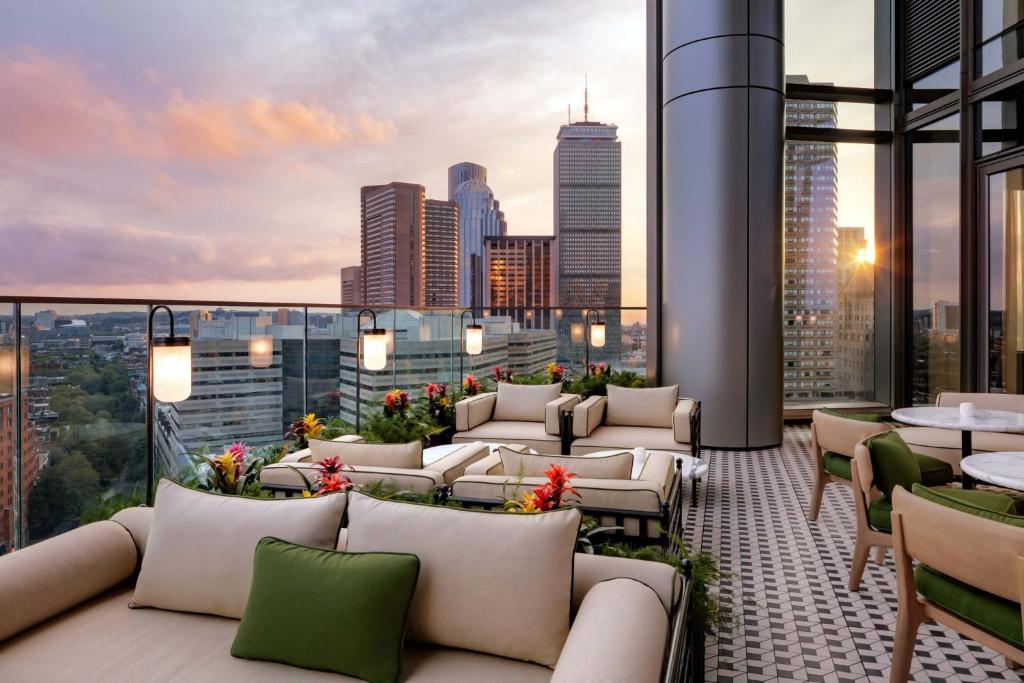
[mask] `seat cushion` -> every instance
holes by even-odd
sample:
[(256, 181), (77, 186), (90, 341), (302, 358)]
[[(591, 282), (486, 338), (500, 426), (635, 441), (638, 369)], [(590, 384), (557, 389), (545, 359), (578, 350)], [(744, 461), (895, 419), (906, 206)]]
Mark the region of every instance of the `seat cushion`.
[[(379, 482), (398, 490), (425, 493), (436, 487), (442, 486), (445, 482), (443, 472), (426, 469), (404, 469), (381, 467), (366, 467), (360, 466), (345, 470), (343, 474), (357, 485)], [(311, 464), (301, 463), (288, 465), (278, 463), (263, 468), (260, 473), (260, 484), (264, 487), (288, 490), (301, 490), (316, 482), (321, 472)]]
[(330, 457), (338, 457), (345, 465), (407, 469), (419, 469), (422, 465), (423, 443), (418, 441), (399, 444), (386, 444), (358, 443), (310, 439), (309, 444), (313, 462), (318, 462)]
[(553, 465), (567, 467), (579, 477), (598, 479), (631, 479), (634, 457), (632, 452), (627, 450), (603, 455), (585, 456), (559, 456), (532, 454), (526, 454), (501, 446), (499, 450), (503, 473), (508, 475), (530, 477), (544, 476), (545, 471)]
[[(47, 681), (68, 680), (69, 666), (97, 681), (210, 681), (270, 683), (281, 681), (357, 681), (339, 674), (300, 669), (280, 664), (239, 659), (230, 656), (230, 647), (240, 623), (236, 619), (150, 609), (128, 609), (132, 589), (118, 588), (10, 640), (0, 644), (0, 678), (12, 681)], [(401, 681), (439, 681), (465, 683), (487, 680), (550, 681), (551, 670), (538, 665), (466, 651), (408, 644), (404, 651)]]
[(690, 452), (690, 445), (675, 441), (673, 429), (668, 428), (613, 426), (602, 425), (596, 428), (590, 436), (574, 440), (571, 447), (571, 454), (576, 455), (602, 450), (621, 449), (630, 450), (637, 447), (642, 447), (648, 450), (662, 450), (674, 452)]
[(546, 422), (546, 404), (559, 398), (563, 387), (562, 383), (556, 383), (545, 385), (518, 385), (502, 382), (497, 384), (497, 399), (492, 419), (499, 421)]
[[(665, 498), (664, 483), (657, 481), (635, 480), (611, 480), (575, 478), (572, 485), (580, 494), (579, 504), (584, 507), (639, 512), (658, 513)], [(498, 504), (509, 498), (521, 498), (522, 493), (548, 481), (546, 477), (528, 477), (522, 478), (512, 475), (467, 475), (456, 480), (452, 485), (451, 496), (460, 499), (482, 501)]]
[(921, 473), (921, 484), (927, 487), (934, 486), (940, 486), (948, 484), (953, 481), (953, 469), (951, 464), (943, 460), (927, 455), (915, 452), (914, 455)]
[(851, 458), (835, 452), (825, 451), (823, 454), (823, 464), (826, 471), (847, 480), (852, 480)]
[(875, 423), (880, 423), (881, 419), (880, 415), (871, 413), (863, 413), (832, 408), (825, 407), (817, 410), (829, 416), (852, 420)]
[(1024, 648), (1024, 630), (1022, 630), (1021, 605), (978, 589), (935, 571), (929, 567), (919, 564), (916, 568), (914, 574), (917, 590), (923, 597), (986, 632), (1012, 644), (1019, 648)]
[(453, 442), (460, 443), (471, 443), (477, 441), (488, 443), (497, 443), (506, 444), (511, 443), (523, 445), (540, 453), (561, 454), (561, 440), (559, 436), (547, 434), (544, 422), (502, 421), (488, 421), (470, 430), (456, 433), (453, 438)]
[[(906, 443), (916, 451), (921, 450), (917, 447), (952, 450), (958, 457), (961, 453), (961, 432), (956, 430), (934, 428), (930, 427), (902, 427), (897, 430)], [(1020, 451), (1024, 451), (1024, 435), (988, 432), (972, 432), (972, 448), (974, 452)]]
[(989, 492), (982, 506), (977, 499), (966, 499), (953, 493), (961, 489), (947, 488), (943, 487), (929, 488), (917, 485), (913, 487), (912, 492), (917, 495), (931, 501), (963, 512), (1020, 528), (1024, 528), (1024, 516), (1017, 515), (1015, 501), (1008, 496), (997, 492)]
[[(940, 487), (929, 491), (937, 493), (946, 498), (966, 504), (970, 506), (995, 513), (1005, 513), (1012, 512), (1014, 508), (1013, 500), (1003, 494), (997, 492)], [(891, 524), (892, 502), (888, 497), (883, 496), (874, 500), (869, 507), (868, 513), (869, 521), (874, 528), (885, 531), (891, 531)], [(914, 487), (915, 493), (923, 487), (918, 485)]]
[(631, 426), (640, 427), (673, 428), (672, 415), (676, 407), (678, 396), (678, 385), (654, 388), (626, 388), (609, 384), (607, 388), (608, 401), (606, 410), (605, 423), (610, 426)]

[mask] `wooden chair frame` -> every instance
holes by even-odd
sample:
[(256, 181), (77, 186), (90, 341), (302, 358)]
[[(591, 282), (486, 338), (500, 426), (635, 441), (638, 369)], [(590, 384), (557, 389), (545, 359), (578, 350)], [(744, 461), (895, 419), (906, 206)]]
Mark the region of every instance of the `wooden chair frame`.
[(856, 536), (848, 585), (849, 591), (858, 591), (869, 555), (872, 549), (876, 551), (875, 562), (883, 565), (887, 549), (893, 547), (892, 535), (888, 532), (876, 529), (871, 526), (868, 515), (868, 510), (872, 501), (882, 495), (873, 485), (873, 470), (869, 451), (866, 443), (868, 436), (856, 445), (851, 465), (852, 477), (852, 489), (855, 505)]
[(968, 623), (952, 613), (918, 595), (913, 573), (915, 560), (943, 574), (969, 585), (1012, 601), (1024, 602), (1024, 529), (965, 513), (924, 499), (897, 487), (893, 495), (893, 544), (896, 562), (897, 589), (899, 602), (890, 682), (904, 683), (908, 680), (918, 628), (929, 619), (942, 624), (1006, 657), (1008, 668), (1024, 661), (1023, 650)]
[(856, 444), (864, 438), (881, 432), (888, 431), (889, 427), (882, 423), (855, 421), (814, 411), (811, 426), (811, 450), (814, 468), (814, 482), (807, 516), (810, 521), (817, 521), (826, 485), (836, 484), (853, 489), (851, 482), (824, 469), (823, 456), (825, 451), (833, 451), (852, 458)]

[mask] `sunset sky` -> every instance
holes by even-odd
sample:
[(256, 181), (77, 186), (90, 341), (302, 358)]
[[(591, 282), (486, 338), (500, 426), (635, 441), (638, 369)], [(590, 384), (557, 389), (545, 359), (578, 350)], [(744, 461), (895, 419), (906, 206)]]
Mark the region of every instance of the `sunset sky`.
[[(552, 233), (552, 151), (569, 103), (581, 117), (584, 73), (589, 76), (591, 118), (618, 124), (623, 150), (623, 304), (644, 305), (645, 163), (645, 10), (641, 0), (517, 0), (378, 0), (374, 2), (19, 2), (0, 0), (0, 230), (4, 257), (0, 263), (0, 293), (28, 295), (278, 300), (336, 303), (341, 266), (358, 263), (359, 186), (396, 180), (423, 183), (429, 197), (446, 198), (446, 167), (462, 160), (484, 164), (514, 234)], [(812, 0), (787, 2), (787, 72), (853, 85), (870, 85), (871, 1), (831, 0), (825, 12)], [(871, 225), (870, 150), (845, 148), (841, 155), (840, 225)], [(845, 31), (823, 44), (819, 26), (834, 20)], [(868, 125), (870, 112), (852, 112), (857, 126)]]

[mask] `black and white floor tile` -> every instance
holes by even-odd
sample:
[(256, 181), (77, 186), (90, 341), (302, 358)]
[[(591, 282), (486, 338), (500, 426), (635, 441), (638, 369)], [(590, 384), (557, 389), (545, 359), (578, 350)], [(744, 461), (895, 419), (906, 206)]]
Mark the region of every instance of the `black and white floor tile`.
[[(810, 432), (806, 427), (788, 426), (780, 448), (740, 452), (704, 450), (710, 465), (708, 480), (702, 484), (697, 508), (686, 507), (685, 534), (691, 545), (715, 552), (731, 577), (720, 585), (721, 597), (733, 608), (733, 627), (707, 642), (706, 661), (707, 681), (888, 681), (897, 602), (892, 553), (882, 567), (870, 560), (859, 593), (846, 590), (854, 533), (852, 501), (846, 488), (828, 486), (818, 522), (808, 522), (805, 513), (813, 477), (809, 446)], [(914, 681), (1022, 681), (1021, 676), (1005, 668), (1003, 657), (937, 624), (921, 627), (912, 672)]]

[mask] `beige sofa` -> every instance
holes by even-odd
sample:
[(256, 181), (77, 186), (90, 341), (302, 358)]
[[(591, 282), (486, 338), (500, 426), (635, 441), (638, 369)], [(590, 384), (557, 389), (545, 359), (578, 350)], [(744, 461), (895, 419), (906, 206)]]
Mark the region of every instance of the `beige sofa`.
[[(956, 474), (961, 474), (959, 465), (962, 455), (961, 431), (928, 427), (901, 426), (899, 430), (900, 435), (913, 451), (940, 459), (951, 464)], [(936, 405), (940, 407), (956, 407), (965, 402), (972, 402), (980, 409), (1002, 410), (1024, 414), (1024, 395), (991, 393), (941, 392), (936, 399)], [(1024, 435), (976, 431), (971, 433), (972, 452), (1024, 451)]]
[[(151, 508), (130, 508), (117, 513), (111, 521), (96, 522), (0, 558), (0, 681), (76, 680), (81, 681), (273, 681), (284, 680), (335, 681), (356, 679), (272, 663), (233, 658), (229, 653), (239, 622), (235, 619), (149, 608), (128, 608), (138, 571), (145, 554), (154, 512)], [(676, 680), (683, 660), (684, 610), (689, 589), (672, 568), (661, 563), (577, 554), (573, 567), (572, 606), (575, 617), (555, 668), (443, 646), (408, 643), (404, 652), (402, 681), (641, 681)], [(337, 547), (344, 550), (347, 537), (343, 528)], [(508, 619), (508, 614), (494, 614), (494, 619)]]
[(523, 493), (547, 481), (542, 472), (554, 463), (565, 466), (578, 475), (571, 484), (579, 493), (578, 503), (585, 515), (598, 519), (602, 526), (622, 526), (621, 539), (635, 544), (668, 542), (664, 530), (676, 534), (681, 525), (682, 487), (679, 463), (666, 451), (650, 451), (635, 479), (631, 476), (634, 454), (624, 450), (612, 455), (550, 456), (512, 452), (503, 447), (496, 452), (467, 467), (465, 475), (456, 479), (450, 488), (450, 497), (468, 506), (490, 508), (501, 507), (506, 499), (520, 499)]
[(328, 457), (337, 456), (347, 466), (343, 474), (358, 485), (379, 482), (399, 490), (420, 493), (437, 492), (443, 496), (452, 482), (465, 473), (466, 468), (489, 454), (489, 447), (481, 443), (467, 443), (451, 453), (428, 465), (422, 465), (423, 446), (419, 441), (406, 444), (369, 444), (355, 440), (324, 442), (315, 440), (310, 442), (310, 448), (285, 456), (281, 462), (263, 468), (260, 474), (260, 487), (273, 492), (278, 497), (289, 497), (308, 489), (320, 473), (316, 463)]
[(580, 397), (572, 394), (561, 394), (561, 384), (541, 385), (518, 385), (499, 383), (496, 392), (485, 393), (463, 399), (456, 404), (456, 432), (453, 437), (453, 443), (518, 443), (544, 454), (563, 454), (562, 416), (573, 409), (580, 401)]

